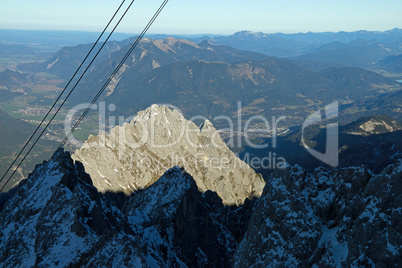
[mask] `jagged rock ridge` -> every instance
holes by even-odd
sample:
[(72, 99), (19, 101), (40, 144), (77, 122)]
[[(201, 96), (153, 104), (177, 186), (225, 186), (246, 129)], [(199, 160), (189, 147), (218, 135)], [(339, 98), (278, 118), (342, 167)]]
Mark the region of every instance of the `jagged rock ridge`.
[(83, 168), (82, 164), (71, 159), (69, 153), (59, 150), (47, 167), (43, 164), (38, 166), (27, 179), (21, 182), (16, 193), (5, 205), (0, 214), (0, 267), (128, 267), (230, 267), (231, 258), (240, 239), (244, 233), (246, 225), (238, 224), (234, 225), (243, 213), (249, 214), (250, 204), (240, 208), (225, 207), (215, 193), (208, 191), (203, 194), (198, 191), (195, 181), (183, 168), (175, 167), (169, 170), (155, 183), (149, 188), (139, 192), (129, 198), (120, 206), (109, 197), (99, 194), (93, 186), (90, 178)]
[(343, 168), (330, 171), (323, 168), (318, 168), (312, 173), (308, 173), (298, 166), (293, 167), (277, 173), (268, 178), (263, 194), (257, 203), (253, 214), (248, 225), (248, 229), (234, 256), (234, 267), (274, 267), (284, 265), (290, 267), (396, 267), (402, 265), (402, 228), (400, 224), (402, 217), (402, 161), (398, 160), (376, 175), (364, 166)]
[(253, 169), (241, 160), (227, 147), (210, 121), (206, 120), (200, 128), (192, 122), (187, 120), (176, 110), (172, 110), (164, 106), (154, 105), (144, 111), (138, 113), (136, 117), (130, 122), (112, 129), (110, 135), (102, 134), (98, 136), (91, 136), (80, 149), (75, 152), (73, 159), (78, 160), (84, 164), (86, 171), (90, 174), (95, 186), (100, 192), (113, 191), (122, 191), (128, 194), (151, 185), (169, 168), (176, 165), (183, 166), (193, 177), (197, 184), (199, 190), (203, 192), (210, 190), (216, 192), (225, 204), (242, 204), (247, 197), (260, 196), (265, 183), (261, 175), (257, 174)]
[(176, 166), (169, 170), (150, 187), (134, 194), (120, 203), (113, 202), (112, 194), (102, 195), (98, 193), (79, 162), (73, 162), (69, 154), (59, 150), (47, 167), (40, 165), (18, 187), (15, 194), (8, 201), (0, 213), (0, 265), (7, 267), (123, 267), (275, 267), (279, 266), (294, 267), (396, 267), (401, 265), (402, 243), (401, 235), (402, 205), (402, 161), (398, 160), (376, 175), (364, 166), (344, 168), (329, 171), (323, 168), (316, 169), (313, 173), (308, 173), (296, 165), (271, 175), (262, 195), (256, 203), (247, 200), (242, 207), (225, 207), (218, 196), (211, 191), (200, 193), (194, 179), (182, 168)]

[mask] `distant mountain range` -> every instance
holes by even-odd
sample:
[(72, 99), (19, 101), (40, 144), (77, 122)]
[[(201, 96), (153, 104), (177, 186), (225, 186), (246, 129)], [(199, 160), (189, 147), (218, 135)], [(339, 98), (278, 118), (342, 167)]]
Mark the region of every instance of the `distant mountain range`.
[[(266, 117), (282, 115), (288, 116), (291, 124), (302, 123), (297, 120), (318, 107), (318, 103), (329, 103), (335, 100), (346, 101), (354, 101), (402, 88), (399, 84), (393, 80), (361, 69), (330, 69), (322, 73), (318, 74), (307, 71), (289, 62), (275, 59), (262, 61), (239, 62), (234, 64), (198, 62), (180, 63), (175, 63), (158, 68), (140, 76), (122, 75), (118, 85), (106, 100), (111, 103), (118, 103), (117, 111), (128, 116), (131, 109), (142, 109), (153, 103), (169, 103), (177, 106), (190, 117), (201, 114), (207, 116), (229, 115), (232, 119), (237, 109), (237, 103), (240, 99), (244, 108), (244, 116), (248, 117), (257, 111)], [(279, 109), (289, 107), (285, 110)], [(197, 106), (192, 105), (196, 102)]]
[(257, 33), (245, 31), (236, 33), (230, 36), (215, 37), (207, 39), (215, 43), (227, 45), (235, 48), (257, 52), (272, 56), (284, 58), (290, 58), (302, 66), (314, 71), (320, 71), (332, 67), (355, 67), (376, 69), (380, 67), (385, 69), (395, 71), (387, 62), (380, 64), (381, 60), (385, 57), (401, 54), (402, 30), (397, 28), (392, 30), (383, 32), (376, 32), (364, 31), (331, 33), (333, 32), (313, 33), (283, 34), (282, 33), (272, 34)]
[[(394, 80), (357, 68), (333, 68), (317, 73), (312, 72), (298, 66), (290, 61), (266, 56), (262, 54), (239, 50), (205, 41), (198, 44), (170, 37), (162, 40), (144, 39), (127, 61), (108, 87), (102, 97), (106, 102), (118, 104), (116, 113), (130, 116), (154, 103), (168, 103), (178, 106), (187, 116), (202, 115), (213, 117), (224, 114), (232, 117), (237, 108), (237, 102), (241, 100), (247, 115), (257, 111), (264, 116), (274, 116), (283, 115), (288, 116), (288, 125), (301, 124), (301, 119), (318, 107), (320, 103), (328, 103), (336, 99), (342, 102), (354, 102), (368, 97), (401, 89), (401, 85)], [(129, 40), (114, 42), (107, 45), (106, 49), (80, 85), (76, 93), (71, 96), (70, 105), (90, 100), (101, 87), (127, 50)], [(45, 63), (26, 64), (19, 67), (25, 70), (46, 71), (67, 79), (74, 67), (78, 65), (79, 60), (89, 48), (89, 44), (76, 47), (64, 48)], [(284, 111), (280, 108), (289, 107)]]
[[(246, 32), (240, 32), (230, 36), (198, 37), (199, 44), (187, 40), (170, 37), (155, 40), (147, 38), (142, 41), (107, 89), (105, 100), (119, 104), (118, 111), (126, 115), (135, 113), (154, 103), (171, 102), (190, 115), (200, 113), (210, 116), (225, 112), (230, 114), (234, 112), (235, 99), (240, 100), (251, 110), (263, 111), (277, 115), (272, 109), (280, 107), (292, 107), (293, 118), (288, 118), (290, 125), (301, 123), (297, 120), (317, 108), (316, 103), (328, 102), (336, 99), (352, 102), (400, 88), (394, 81), (360, 70), (347, 68), (356, 67), (373, 69), (380, 68), (397, 71), (397, 56), (400, 51), (401, 30), (395, 29), (387, 32), (373, 32), (361, 31), (357, 32), (286, 34), (269, 34)], [(94, 96), (113, 69), (128, 49), (127, 45), (134, 40), (132, 38), (121, 41), (108, 43), (88, 75), (84, 77), (82, 88), (72, 95), (70, 104), (74, 104), (85, 99), (91, 101), (90, 95)], [(65, 47), (44, 63), (22, 64), (19, 69), (31, 72), (46, 72), (55, 74), (64, 79), (68, 79), (91, 46), (90, 44), (73, 47)], [(229, 69), (238, 68), (237, 61), (253, 61), (250, 68), (256, 68), (261, 64), (255, 61), (269, 60), (271, 65), (275, 64), (282, 67), (276, 70), (265, 68), (264, 72), (270, 72), (272, 77), (259, 78), (258, 85), (254, 84), (256, 77), (234, 77)], [(261, 54), (247, 51), (257, 51), (272, 55), (253, 46), (260, 46), (269, 49), (291, 49), (299, 51), (287, 62)], [(194, 99), (201, 105), (189, 108), (188, 101)], [(300, 115), (300, 105), (310, 107)], [(241, 87), (248, 87), (249, 83), (252, 89), (242, 93)], [(213, 94), (221, 91), (221, 96), (215, 100)], [(189, 78), (186, 68), (195, 71)], [(200, 89), (206, 87), (204, 91), (196, 94), (197, 85)], [(318, 75), (308, 73), (305, 69), (316, 71)], [(303, 68), (298, 70), (291, 62), (298, 64)], [(163, 92), (156, 88), (164, 86)], [(223, 65), (217, 62), (229, 64), (234, 66)], [(225, 45), (244, 49), (239, 50)], [(273, 83), (263, 79), (272, 79)], [(177, 96), (178, 92), (187, 92)], [(339, 69), (326, 70), (334, 67)], [(297, 92), (297, 97), (292, 90)]]
[[(215, 35), (209, 34), (187, 35), (157, 34), (150, 34), (146, 36), (153, 39), (163, 39), (170, 36), (180, 39), (185, 39), (197, 42), (205, 40), (213, 40), (217, 42), (241, 49), (250, 50), (258, 50), (259, 47), (262, 50), (276, 47), (280, 49), (280, 45), (285, 43), (285, 46), (292, 49), (295, 47), (318, 47), (324, 44), (333, 42), (350, 43), (357, 39), (370, 40), (376, 40), (389, 43), (396, 42), (401, 42), (402, 29), (395, 28), (391, 30), (381, 32), (379, 31), (367, 31), (363, 30), (359, 31), (349, 32), (342, 31), (338, 32), (313, 32), (289, 34), (279, 33), (274, 33), (268, 34), (260, 32), (241, 31), (230, 35)], [(26, 45), (29, 47), (34, 47), (51, 48), (54, 52), (66, 46), (74, 46), (79, 44), (90, 43), (98, 37), (99, 33), (93, 32), (67, 31), (52, 31), (6, 30), (0, 30), (0, 38), (3, 44), (15, 44)], [(133, 34), (115, 33), (111, 39), (115, 41), (120, 41), (133, 36)], [(256, 44), (251, 46), (240, 42), (248, 39), (250, 41), (261, 41), (259, 46)], [(239, 46), (244, 45), (254, 49), (248, 49), (244, 47), (237, 47), (235, 43), (240, 40)], [(263, 43), (267, 46), (264, 49)]]
[[(370, 41), (359, 39), (347, 44), (338, 42), (323, 45), (314, 51), (306, 54), (301, 55), (293, 59), (294, 61), (302, 66), (315, 71), (324, 70), (331, 67), (348, 67), (346, 66), (374, 69), (378, 67), (381, 60), (391, 55), (402, 53), (402, 51), (398, 46), (394, 48), (392, 44), (388, 44), (370, 40)], [(388, 69), (391, 67), (385, 66), (384, 64), (382, 65)]]
[(348, 32), (336, 32), (308, 33), (286, 34), (280, 33), (268, 34), (245, 31), (236, 33), (230, 36), (214, 37), (209, 39), (212, 41), (219, 44), (223, 44), (240, 49), (248, 50), (262, 53), (273, 56), (286, 57), (290, 57), (311, 52), (315, 50), (320, 50), (320, 47), (326, 44), (335, 43), (341, 43), (345, 45), (360, 40), (381, 43), (385, 43), (392, 46), (398, 43), (402, 42), (402, 30), (397, 28), (392, 30), (383, 32), (364, 31)]

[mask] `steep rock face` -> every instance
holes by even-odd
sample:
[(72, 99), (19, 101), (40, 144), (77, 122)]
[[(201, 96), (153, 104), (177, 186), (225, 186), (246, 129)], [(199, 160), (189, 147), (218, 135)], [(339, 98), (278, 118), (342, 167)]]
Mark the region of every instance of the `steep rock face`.
[(174, 256), (187, 265), (195, 267), (229, 267), (232, 256), (238, 243), (235, 238), (235, 231), (229, 230), (229, 223), (224, 219), (237, 218), (240, 213), (234, 208), (224, 207), (219, 197), (214, 193), (210, 191), (203, 194), (199, 192), (196, 184), (192, 177), (182, 168), (176, 166), (169, 170), (156, 182), (150, 187), (133, 195), (126, 204), (123, 210), (133, 230), (139, 230), (141, 237), (153, 239), (152, 230), (160, 235), (159, 239), (151, 243), (148, 242), (148, 250), (154, 250), (153, 254), (157, 256), (170, 266), (174, 264), (169, 257), (173, 254), (165, 254), (168, 249), (174, 251)]
[(100, 192), (113, 191), (123, 191), (128, 194), (151, 185), (169, 168), (176, 165), (184, 167), (193, 177), (197, 184), (199, 190), (203, 192), (210, 190), (216, 192), (225, 204), (242, 204), (246, 198), (261, 195), (265, 183), (260, 175), (255, 173), (247, 164), (242, 161), (226, 146), (213, 126), (207, 119), (200, 128), (192, 122), (187, 120), (178, 112), (163, 106), (154, 105), (144, 111), (138, 113), (131, 123), (127, 123), (120, 127), (115, 127), (109, 135), (91, 136), (80, 149), (75, 152), (72, 158), (82, 162)]
[(127, 226), (125, 232), (116, 233), (109, 237), (102, 237), (103, 243), (92, 249), (92, 253), (83, 264), (87, 267), (99, 267), (107, 265), (123, 265), (127, 267), (136, 267), (144, 265), (150, 267), (187, 267), (190, 263), (187, 257), (188, 253), (184, 251), (195, 243), (195, 237), (191, 234), (196, 233), (195, 212), (201, 195), (198, 191), (193, 178), (180, 167), (174, 167), (169, 170), (152, 186), (131, 196), (122, 208)]
[(402, 163), (399, 159), (395, 164), (389, 166), (376, 176), (365, 167), (357, 168), (345, 168), (329, 171), (321, 167), (311, 174), (296, 166), (274, 174), (268, 179), (262, 196), (258, 201), (254, 212), (250, 220), (248, 229), (234, 256), (234, 267), (266, 267), (279, 265), (292, 266), (310, 266), (314, 264), (320, 266), (372, 266), (385, 267), (401, 265), (402, 243), (402, 229), (399, 223), (402, 216), (401, 208), (402, 192)]
[(130, 223), (137, 229), (139, 224), (144, 225), (144, 221), (156, 228), (161, 232), (162, 236), (177, 236), (178, 240), (182, 241), (181, 245), (173, 243), (168, 247), (178, 247), (187, 252), (191, 252), (196, 240), (196, 210), (201, 196), (192, 177), (181, 168), (174, 167), (169, 170), (157, 181), (149, 188), (133, 196), (127, 203), (124, 209)]

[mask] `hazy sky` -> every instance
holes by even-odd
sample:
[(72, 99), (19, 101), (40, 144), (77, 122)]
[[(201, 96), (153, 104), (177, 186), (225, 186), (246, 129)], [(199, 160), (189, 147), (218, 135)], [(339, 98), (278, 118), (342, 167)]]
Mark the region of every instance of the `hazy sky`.
[[(402, 28), (402, 0), (339, 0), (335, 1), (321, 0), (277, 0), (273, 1), (269, 0), (205, 0), (201, 1), (189, 0), (171, 0), (150, 30), (149, 33), (182, 34), (199, 34), (203, 33), (228, 34), (243, 30), (260, 31), (267, 33), (278, 32), (290, 33), (311, 31), (316, 32), (326, 31), (387, 30), (397, 27)], [(59, 0), (0, 0), (0, 29), (35, 29), (101, 31), (120, 3), (120, 0), (71, 0), (67, 1)], [(162, 0), (137, 0), (123, 22), (116, 32), (139, 33)], [(131, 1), (126, 0), (126, 5)]]

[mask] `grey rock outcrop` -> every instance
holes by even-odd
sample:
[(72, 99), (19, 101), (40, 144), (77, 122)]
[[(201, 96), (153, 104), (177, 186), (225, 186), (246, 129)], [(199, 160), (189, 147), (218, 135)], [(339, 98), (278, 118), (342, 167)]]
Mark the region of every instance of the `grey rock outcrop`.
[(295, 166), (272, 175), (268, 179), (263, 194), (257, 203), (253, 214), (248, 225), (248, 229), (234, 256), (234, 267), (274, 267), (278, 266), (297, 267), (310, 267), (316, 265), (323, 267), (397, 267), (402, 265), (402, 228), (400, 223), (402, 216), (402, 161), (398, 160), (377, 175), (364, 167), (349, 167), (330, 171), (323, 168), (316, 169), (314, 173), (307, 173), (302, 168)]
[(208, 190), (215, 191), (225, 204), (242, 204), (248, 198), (261, 195), (265, 183), (261, 175), (256, 173), (252, 168), (238, 158), (226, 145), (210, 121), (206, 120), (199, 128), (194, 122), (186, 120), (177, 110), (172, 110), (164, 106), (154, 105), (144, 111), (139, 112), (132, 122), (113, 128), (109, 135), (102, 133), (98, 136), (91, 136), (84, 144), (72, 157), (84, 164), (86, 171), (90, 174), (96, 188), (102, 192), (112, 191), (117, 192), (122, 191), (128, 194), (150, 186), (168, 169), (176, 165), (184, 167), (188, 173), (192, 175), (200, 191), (204, 192)]

